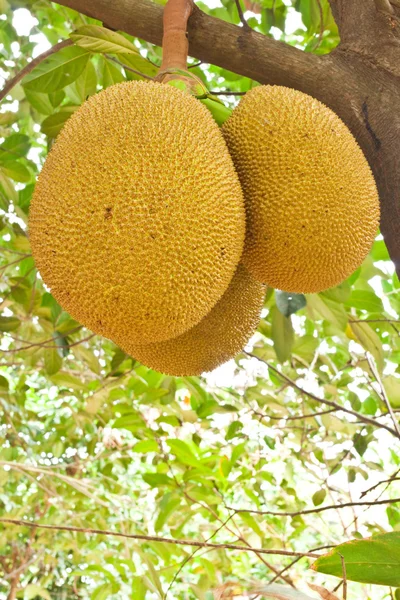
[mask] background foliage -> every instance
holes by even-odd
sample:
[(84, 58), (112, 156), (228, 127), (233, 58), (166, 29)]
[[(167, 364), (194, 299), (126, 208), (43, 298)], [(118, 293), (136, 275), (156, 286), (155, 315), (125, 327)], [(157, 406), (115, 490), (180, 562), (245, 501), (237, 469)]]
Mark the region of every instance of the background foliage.
[[(50, 526), (69, 526), (156, 537), (193, 540), (302, 553), (400, 529), (398, 475), (400, 471), (398, 413), (400, 409), (400, 285), (380, 236), (362, 267), (340, 286), (318, 295), (296, 296), (268, 290), (260, 329), (239, 359), (202, 378), (169, 378), (143, 367), (107, 340), (91, 334), (64, 312), (43, 285), (30, 253), (26, 224), (35, 178), (56, 135), (73, 111), (92, 93), (122, 80), (154, 76), (160, 63), (160, 49), (124, 34), (103, 33), (94, 20), (47, 1), (0, 0), (0, 77), (8, 81), (37, 54), (73, 34), (74, 44), (51, 56), (10, 91), (0, 108), (0, 415), (0, 513), (3, 518), (23, 519)], [(309, 582), (333, 590), (342, 580), (308, 570), (314, 559), (227, 549), (196, 548), (164, 542), (4, 524), (0, 526), (0, 598), (49, 599), (215, 599), (250, 594), (276, 580), (287, 589), (296, 587), (309, 594)], [(252, 4), (246, 0), (248, 23), (252, 28), (310, 52), (327, 53), (338, 44), (337, 30), (325, 0), (265, 0)], [(400, 579), (385, 579), (368, 546), (370, 580), (387, 586), (347, 583), (352, 598), (399, 598)], [(215, 91), (245, 92), (257, 83), (212, 65), (203, 65), (192, 59), (193, 71)], [(234, 1), (224, 0), (213, 7), (199, 1), (201, 9), (224, 20), (240, 23)], [(397, 533), (377, 556), (398, 567)], [(342, 566), (335, 555), (322, 570), (342, 576)], [(348, 561), (354, 560), (354, 543), (343, 551)], [(238, 97), (221, 96), (227, 104), (234, 105)], [(365, 583), (365, 579), (350, 570), (348, 576)]]

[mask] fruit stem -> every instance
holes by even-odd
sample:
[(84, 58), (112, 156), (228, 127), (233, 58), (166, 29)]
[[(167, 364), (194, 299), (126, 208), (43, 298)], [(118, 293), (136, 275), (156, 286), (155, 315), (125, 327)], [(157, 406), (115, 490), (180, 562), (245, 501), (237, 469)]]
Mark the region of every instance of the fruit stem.
[(187, 60), (189, 45), (187, 35), (187, 26), (188, 20), (193, 10), (193, 0), (168, 0), (164, 10), (163, 21), (163, 43), (162, 41), (163, 56), (160, 71), (171, 69), (187, 69)]

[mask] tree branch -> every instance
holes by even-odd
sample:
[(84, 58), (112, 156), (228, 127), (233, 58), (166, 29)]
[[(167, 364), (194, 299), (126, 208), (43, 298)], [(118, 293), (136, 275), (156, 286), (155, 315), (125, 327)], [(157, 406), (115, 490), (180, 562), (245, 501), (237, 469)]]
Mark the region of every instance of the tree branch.
[[(319, 77), (325, 78), (324, 59), (297, 49), (284, 43), (269, 38), (250, 29), (239, 27), (206, 14), (195, 7), (188, 23), (189, 55), (207, 63), (211, 63), (241, 74), (263, 83), (271, 83), (303, 89), (310, 86), (316, 90), (321, 84)], [(112, 29), (121, 30), (154, 44), (161, 45), (163, 33), (162, 23), (163, 7), (149, 0), (118, 0), (112, 3), (107, 0), (60, 0), (59, 4), (69, 7), (101, 21)]]
[(384, 428), (397, 438), (400, 439), (398, 432), (394, 429), (384, 424), (382, 424), (373, 419), (350, 409), (345, 408), (336, 402), (321, 398), (303, 389), (294, 381), (268, 362), (254, 354), (243, 351), (243, 353), (252, 358), (255, 358), (266, 365), (270, 369), (290, 385), (290, 386), (311, 399), (317, 402), (325, 404), (355, 417), (360, 421), (378, 428)]
[(291, 512), (267, 511), (256, 509), (238, 509), (230, 506), (226, 506), (227, 510), (231, 510), (237, 513), (247, 513), (263, 515), (268, 515), (282, 517), (293, 517), (323, 512), (329, 510), (336, 510), (348, 507), (361, 506), (375, 506), (380, 505), (395, 504), (400, 502), (400, 498), (395, 498), (395, 499), (371, 501), (369, 502), (350, 502), (333, 505), (329, 505), (311, 509), (306, 509), (301, 511)]
[(318, 558), (320, 555), (310, 552), (303, 553), (292, 551), (257, 548), (242, 546), (231, 544), (213, 543), (198, 541), (166, 538), (159, 536), (153, 536), (137, 534), (127, 534), (115, 531), (56, 525), (47, 525), (18, 519), (0, 518), (0, 523), (4, 523), (33, 528), (38, 528), (50, 530), (75, 532), (111, 536), (147, 541), (154, 541), (177, 545), (182, 545), (193, 546), (201, 548), (228, 549), (242, 551), (249, 551), (260, 554), (264, 554), (305, 557)]

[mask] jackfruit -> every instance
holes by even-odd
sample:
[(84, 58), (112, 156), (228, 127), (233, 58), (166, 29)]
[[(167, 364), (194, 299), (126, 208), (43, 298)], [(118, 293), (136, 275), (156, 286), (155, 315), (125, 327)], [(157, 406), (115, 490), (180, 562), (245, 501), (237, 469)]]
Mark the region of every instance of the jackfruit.
[(247, 233), (242, 260), (254, 277), (272, 287), (288, 292), (313, 293), (335, 286), (345, 279), (362, 263), (374, 240), (379, 222), (379, 199), (373, 176), (366, 159), (352, 134), (336, 114), (317, 100), (296, 90), (277, 86), (260, 86), (247, 93), (223, 126), (224, 136), (238, 172), (245, 198), (247, 219)]
[(165, 340), (179, 335), (199, 322), (213, 307), (227, 289), (240, 259), (245, 235), (245, 208), (240, 184), (221, 132), (207, 109), (192, 96), (168, 85), (131, 81), (112, 86), (91, 97), (69, 119), (57, 138), (40, 173), (30, 208), (29, 227), (32, 252), (44, 281), (63, 308), (77, 320), (95, 332), (110, 338), (129, 336), (129, 340), (137, 344)]
[(254, 279), (243, 265), (239, 265), (230, 285), (225, 293), (206, 317), (190, 330), (174, 339), (163, 342), (139, 346), (132, 343), (127, 343), (127, 336), (122, 340), (120, 345), (123, 350), (148, 367), (172, 376), (192, 376), (211, 371), (237, 355), (243, 348), (256, 329), (259, 322), (265, 294), (265, 286)]

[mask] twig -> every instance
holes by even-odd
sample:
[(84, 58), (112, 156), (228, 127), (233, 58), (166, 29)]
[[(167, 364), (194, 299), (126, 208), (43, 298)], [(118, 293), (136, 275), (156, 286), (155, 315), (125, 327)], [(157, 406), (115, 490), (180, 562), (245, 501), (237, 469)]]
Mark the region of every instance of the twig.
[(346, 572), (345, 561), (343, 555), (339, 554), (339, 555), (341, 559), (342, 568), (343, 580), (343, 600), (347, 600), (347, 581)]
[(68, 39), (58, 43), (49, 49), (38, 56), (30, 62), (9, 81), (7, 82), (5, 86), (0, 92), (0, 102), (5, 98), (13, 87), (39, 64), (49, 56), (57, 52), (63, 48), (69, 46), (73, 44), (72, 40)]
[(398, 480), (400, 479), (400, 478), (396, 476), (400, 473), (400, 469), (399, 469), (389, 478), (381, 481), (366, 490), (361, 493), (360, 498), (362, 498), (366, 495), (375, 490), (376, 488), (385, 483), (389, 483), (388, 484), (385, 489), (386, 490), (393, 481)]
[(251, 27), (248, 24), (244, 16), (242, 8), (240, 4), (240, 0), (235, 0), (236, 7), (238, 12), (239, 18), (244, 28), (248, 29), (248, 30), (252, 31)]
[[(301, 557), (297, 557), (292, 561), (285, 567), (274, 576), (268, 583), (269, 586), (280, 578), (285, 579), (281, 576), (302, 558)], [(321, 546), (312, 549), (311, 551), (316, 551), (326, 549), (334, 548), (336, 546), (332, 544), (331, 545)]]
[[(286, 421), (293, 420), (301, 420), (321, 416), (332, 413), (338, 411), (336, 410), (338, 409), (334, 408), (328, 410), (314, 413), (310, 413), (303, 415), (284, 417), (276, 417), (268, 415), (261, 415), (264, 419), (265, 418), (268, 418), (272, 420), (282, 420)], [(254, 411), (254, 414), (260, 415), (257, 411)]]
[(303, 515), (323, 512), (327, 510), (335, 510), (355, 506), (374, 506), (379, 505), (400, 503), (400, 498), (394, 498), (396, 499), (381, 500), (373, 502), (350, 502), (334, 505), (329, 505), (312, 509), (306, 509), (302, 511), (290, 512), (265, 511), (257, 509), (238, 509), (233, 507), (227, 506), (227, 510), (232, 510), (238, 513), (247, 513), (264, 515), (293, 517)]
[(217, 543), (213, 543), (190, 540), (165, 538), (160, 536), (152, 536), (140, 534), (127, 534), (115, 531), (68, 526), (54, 525), (46, 525), (23, 520), (6, 518), (0, 518), (0, 523), (4, 523), (13, 524), (18, 526), (35, 527), (43, 529), (84, 533), (100, 535), (105, 535), (140, 540), (161, 542), (171, 544), (220, 549), (229, 549), (241, 551), (250, 551), (256, 553), (263, 554), (304, 557), (319, 558), (319, 555), (311, 552), (304, 553), (277, 549), (276, 550), (241, 546), (232, 544)]
[(388, 319), (384, 318), (382, 319), (352, 319), (348, 321), (351, 323), (364, 323), (362, 322), (369, 323), (378, 323), (382, 322), (391, 323), (395, 323), (400, 324), (400, 320), (394, 319)]
[(242, 92), (224, 91), (212, 91), (214, 90), (210, 91), (210, 94), (214, 95), (233, 96), (241, 96), (246, 94), (248, 92)]
[(187, 66), (188, 69), (195, 68), (201, 65), (202, 63), (203, 65), (203, 61), (199, 61), (195, 63)]
[[(165, 593), (163, 600), (167, 600), (168, 594), (180, 573), (184, 567), (194, 556), (201, 548), (196, 548), (191, 554), (184, 559), (175, 574)], [(209, 542), (219, 531), (225, 527), (228, 522), (232, 517), (231, 515), (205, 540)], [(296, 559), (300, 561), (300, 558)]]
[(399, 438), (400, 440), (400, 429), (385, 389), (376, 366), (374, 358), (373, 358), (368, 351), (366, 354), (368, 364), (380, 388), (382, 397), (390, 415), (392, 419), (393, 424)]
[(354, 416), (360, 421), (371, 425), (378, 428), (382, 428), (388, 431), (397, 438), (400, 438), (396, 430), (384, 424), (379, 423), (375, 420), (365, 416), (350, 409), (348, 409), (335, 402), (317, 396), (301, 388), (298, 384), (267, 361), (259, 357), (254, 354), (243, 351), (244, 354), (250, 357), (258, 360), (266, 365), (274, 372), (289, 384), (290, 386), (317, 402), (322, 403)]
[(394, 10), (389, 0), (375, 0), (375, 5), (377, 10), (391, 14), (393, 14)]
[(109, 60), (119, 65), (125, 69), (126, 70), (132, 72), (137, 75), (144, 78), (149, 80), (153, 80), (153, 78), (137, 70), (136, 70), (129, 66), (121, 62), (117, 59), (105, 53), (105, 57)]
[(39, 557), (43, 554), (44, 550), (44, 548), (40, 549), (38, 553), (34, 555), (26, 562), (14, 570), (2, 576), (5, 580), (14, 578), (27, 568), (29, 566), (35, 562), (36, 562)]

